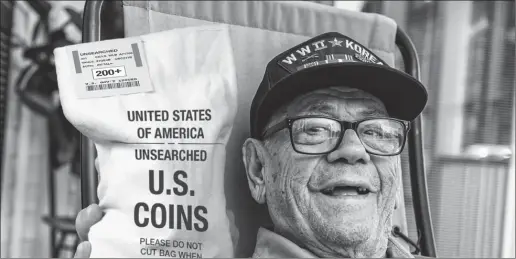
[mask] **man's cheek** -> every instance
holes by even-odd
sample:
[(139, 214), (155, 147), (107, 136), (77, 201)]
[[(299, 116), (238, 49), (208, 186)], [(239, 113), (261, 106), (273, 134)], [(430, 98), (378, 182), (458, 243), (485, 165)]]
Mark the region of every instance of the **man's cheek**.
[(399, 169), (399, 165), (398, 161), (396, 157), (383, 157), (379, 158), (375, 158), (374, 162), (376, 166), (379, 177), (381, 188), (381, 193), (383, 197), (383, 200), (390, 201), (391, 199), (393, 202), (396, 196), (396, 192), (398, 187), (397, 180), (399, 177), (400, 170)]
[(281, 176), (276, 179), (276, 182), (279, 182), (283, 187), (291, 181), (299, 182), (306, 185), (308, 180), (310, 176), (313, 171), (314, 163), (313, 159), (308, 158), (304, 155), (296, 153), (292, 150), (286, 150), (280, 158), (278, 162), (279, 164), (279, 169)]
[(394, 179), (396, 179), (398, 174), (399, 168), (397, 159), (394, 157), (375, 157), (374, 156), (373, 161), (377, 170), (378, 174), (381, 179), (383, 185), (383, 181), (394, 182)]

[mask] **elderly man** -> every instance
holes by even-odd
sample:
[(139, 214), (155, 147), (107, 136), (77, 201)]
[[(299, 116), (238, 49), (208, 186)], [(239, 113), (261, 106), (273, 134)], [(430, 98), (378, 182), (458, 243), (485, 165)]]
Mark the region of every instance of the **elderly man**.
[[(251, 137), (244, 142), (242, 150), (250, 191), (256, 202), (267, 205), (274, 227), (270, 229), (261, 228), (258, 232), (257, 241), (253, 257), (277, 258), (284, 257), (413, 257), (391, 237), (392, 219), (401, 178), (399, 155), (403, 149), (411, 121), (421, 113), (427, 101), (427, 93), (422, 84), (410, 76), (391, 67), (368, 49), (352, 39), (338, 33), (326, 33), (301, 44), (279, 55), (268, 64), (263, 80), (254, 98), (251, 109)], [(101, 218), (99, 207), (95, 205), (80, 213), (77, 219), (77, 229), (81, 238), (85, 238), (88, 228)], [(88, 243), (82, 243), (78, 250), (78, 256), (87, 256), (89, 252)]]

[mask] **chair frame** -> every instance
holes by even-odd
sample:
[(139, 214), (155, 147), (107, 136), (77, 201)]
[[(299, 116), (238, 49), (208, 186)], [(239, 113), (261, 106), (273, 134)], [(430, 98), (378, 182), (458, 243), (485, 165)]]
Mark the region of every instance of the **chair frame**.
[[(411, 173), (411, 185), (416, 225), (420, 237), (419, 242), (421, 255), (433, 257), (437, 257), (428, 197), (427, 182), (424, 163), (422, 132), (422, 121), (420, 115), (411, 124), (411, 129), (408, 136), (409, 160), (409, 165)], [(98, 184), (98, 179), (94, 164), (95, 149), (93, 144), (88, 138), (81, 134), (80, 142), (81, 160), (81, 185), (82, 207), (84, 208), (93, 203), (98, 203), (96, 188)], [(101, 13), (104, 0), (86, 0), (83, 18), (83, 43), (101, 41)], [(401, 53), (404, 62), (405, 72), (420, 81), (420, 68), (419, 61), (415, 47), (409, 37), (402, 29), (398, 27), (395, 42)]]

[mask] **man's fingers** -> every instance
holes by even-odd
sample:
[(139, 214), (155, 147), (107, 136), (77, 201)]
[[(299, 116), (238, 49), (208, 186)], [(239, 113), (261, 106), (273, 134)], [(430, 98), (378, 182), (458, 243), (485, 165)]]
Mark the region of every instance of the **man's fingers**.
[(87, 241), (80, 243), (77, 248), (74, 258), (89, 258), (91, 253), (91, 244)]
[(97, 204), (92, 204), (85, 209), (81, 210), (77, 216), (76, 221), (76, 230), (79, 237), (82, 242), (88, 240), (88, 233), (90, 228), (95, 224), (101, 220), (102, 216), (102, 212), (100, 208)]

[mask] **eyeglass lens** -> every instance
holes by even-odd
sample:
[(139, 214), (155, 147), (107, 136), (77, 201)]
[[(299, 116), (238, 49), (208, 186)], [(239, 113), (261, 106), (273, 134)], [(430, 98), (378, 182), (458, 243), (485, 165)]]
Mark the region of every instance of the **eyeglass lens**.
[[(295, 120), (292, 124), (291, 132), (294, 148), (300, 152), (313, 154), (329, 152), (339, 145), (339, 139), (343, 130), (340, 122), (326, 118), (301, 118)], [(366, 150), (372, 153), (384, 155), (388, 155), (398, 153), (402, 147), (405, 136), (405, 127), (402, 122), (385, 118), (373, 119), (360, 122), (357, 127), (356, 131)]]

